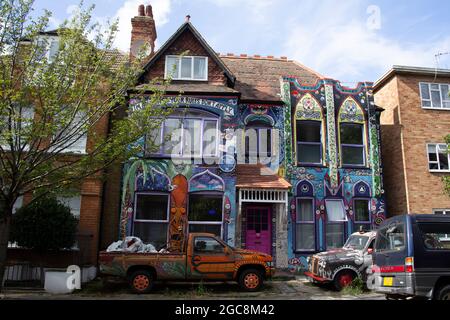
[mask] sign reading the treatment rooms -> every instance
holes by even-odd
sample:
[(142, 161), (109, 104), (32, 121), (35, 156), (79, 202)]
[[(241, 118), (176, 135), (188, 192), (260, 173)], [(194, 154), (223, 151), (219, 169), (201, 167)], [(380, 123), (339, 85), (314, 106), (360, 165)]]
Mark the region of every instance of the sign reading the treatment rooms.
[[(179, 105), (195, 105), (213, 108), (223, 111), (225, 115), (233, 117), (235, 115), (235, 111), (234, 107), (220, 102), (200, 98), (192, 97), (168, 97), (166, 101), (168, 105), (174, 104)], [(139, 103), (134, 103), (131, 101), (132, 108), (135, 110), (140, 108), (141, 104)]]

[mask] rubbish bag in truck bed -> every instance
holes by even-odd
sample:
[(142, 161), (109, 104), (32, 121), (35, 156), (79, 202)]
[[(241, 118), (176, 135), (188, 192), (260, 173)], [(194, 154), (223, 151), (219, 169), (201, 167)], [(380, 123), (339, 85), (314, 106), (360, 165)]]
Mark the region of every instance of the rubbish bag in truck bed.
[(130, 236), (125, 238), (125, 241), (120, 240), (113, 243), (107, 248), (106, 252), (118, 252), (149, 253), (156, 253), (157, 251), (155, 247), (151, 244), (144, 244), (140, 238), (132, 236)]

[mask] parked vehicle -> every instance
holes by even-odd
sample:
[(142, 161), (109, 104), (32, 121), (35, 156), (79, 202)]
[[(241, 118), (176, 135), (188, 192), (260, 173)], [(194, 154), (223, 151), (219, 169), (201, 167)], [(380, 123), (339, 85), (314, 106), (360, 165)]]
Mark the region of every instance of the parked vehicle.
[(127, 278), (133, 291), (137, 293), (146, 293), (150, 291), (157, 280), (194, 281), (237, 281), (242, 289), (249, 291), (256, 291), (260, 289), (264, 280), (271, 277), (274, 273), (272, 256), (262, 253), (232, 248), (220, 239), (211, 234), (203, 233), (192, 233), (188, 235), (187, 243), (182, 253), (146, 253), (112, 252), (101, 251), (99, 257), (100, 273), (107, 275), (113, 275)]
[(438, 215), (403, 215), (386, 220), (378, 231), (375, 245), (373, 273), (371, 277), (371, 288), (378, 293), (385, 293), (388, 298), (425, 297), (430, 299), (445, 300), (450, 300), (450, 216)]
[(366, 280), (366, 269), (372, 265), (372, 254), (374, 242), (376, 235), (376, 231), (366, 232), (361, 231), (351, 235), (346, 242), (343, 248), (331, 250), (316, 254), (308, 258), (308, 272), (305, 273), (313, 283), (332, 283), (338, 291), (347, 286), (357, 277)]

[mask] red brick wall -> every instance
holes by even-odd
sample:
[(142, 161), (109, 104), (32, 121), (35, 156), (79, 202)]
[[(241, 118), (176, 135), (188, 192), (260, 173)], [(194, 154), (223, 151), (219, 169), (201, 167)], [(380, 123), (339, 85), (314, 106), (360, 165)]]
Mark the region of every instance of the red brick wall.
[[(179, 55), (186, 52), (186, 55), (201, 56), (208, 56), (208, 79), (207, 83), (215, 85), (226, 85), (226, 78), (220, 66), (211, 59), (208, 53), (201, 45), (190, 30), (186, 30), (167, 50), (152, 66), (146, 76), (146, 80), (158, 78), (164, 78), (165, 68), (165, 55)], [(175, 79), (172, 83), (178, 83)], [(194, 81), (193, 83), (198, 83), (198, 81)]]

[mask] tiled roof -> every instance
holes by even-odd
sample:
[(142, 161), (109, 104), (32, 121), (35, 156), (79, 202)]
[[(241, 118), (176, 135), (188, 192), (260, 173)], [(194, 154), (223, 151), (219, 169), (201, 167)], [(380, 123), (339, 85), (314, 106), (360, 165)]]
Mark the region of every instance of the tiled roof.
[(279, 176), (266, 166), (259, 164), (243, 164), (237, 166), (237, 178), (236, 187), (239, 188), (269, 189), (289, 189), (292, 185), (287, 181)]
[(112, 65), (113, 69), (118, 69), (120, 65), (121, 65), (129, 61), (129, 55), (122, 52), (118, 50), (109, 50), (105, 52), (105, 53), (106, 58), (110, 60), (115, 58), (115, 62), (113, 66)]
[(292, 76), (298, 78), (302, 84), (308, 85), (312, 85), (323, 76), (294, 61), (284, 57), (280, 58), (269, 57), (251, 56), (242, 55), (238, 56), (229, 54), (225, 55), (221, 55), (220, 58), (236, 77), (236, 81), (234, 89), (240, 91), (242, 100), (273, 101), (281, 101), (280, 92), (280, 78), (284, 76)]

